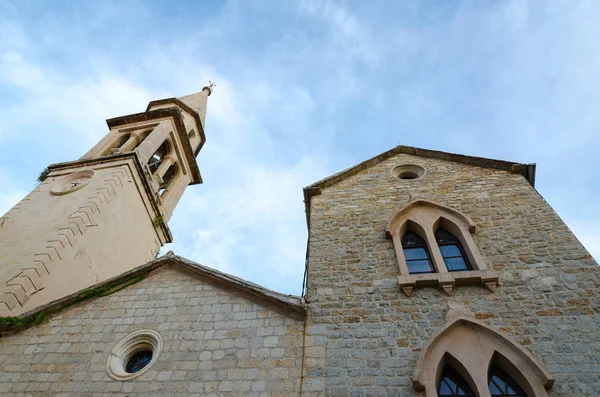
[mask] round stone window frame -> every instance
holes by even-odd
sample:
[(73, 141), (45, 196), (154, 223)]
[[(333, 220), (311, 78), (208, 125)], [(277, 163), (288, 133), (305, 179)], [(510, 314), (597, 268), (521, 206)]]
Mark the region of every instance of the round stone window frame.
[[(128, 335), (119, 341), (112, 350), (106, 365), (106, 370), (111, 378), (122, 381), (131, 379), (139, 376), (146, 372), (157, 360), (163, 345), (161, 334), (153, 330), (139, 330)], [(148, 350), (152, 351), (152, 359), (146, 366), (137, 372), (133, 373), (126, 372), (126, 367), (129, 360), (137, 353), (144, 350)]]
[(426, 173), (426, 169), (420, 165), (414, 164), (403, 164), (393, 168), (391, 171), (391, 175), (398, 179), (405, 181), (409, 181), (421, 179)]
[[(52, 186), (50, 191), (52, 195), (59, 196), (71, 193), (79, 190), (88, 185), (92, 179), (96, 174), (94, 170), (82, 170), (74, 172), (63, 177), (56, 183)], [(72, 186), (68, 186), (77, 180), (79, 180), (78, 184)]]

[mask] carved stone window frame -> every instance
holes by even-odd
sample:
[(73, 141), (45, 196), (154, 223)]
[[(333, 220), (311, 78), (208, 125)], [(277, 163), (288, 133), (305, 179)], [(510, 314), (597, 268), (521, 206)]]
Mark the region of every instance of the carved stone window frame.
[[(141, 375), (150, 369), (151, 366), (156, 362), (161, 351), (163, 344), (161, 335), (153, 330), (146, 329), (137, 331), (131, 333), (119, 341), (114, 347), (111, 352), (108, 360), (106, 364), (106, 368), (108, 375), (114, 379), (122, 381), (132, 379)], [(145, 367), (134, 373), (130, 373), (126, 371), (127, 364), (132, 357), (137, 353), (144, 350), (148, 350), (152, 351), (152, 359)]]
[[(386, 230), (388, 237), (392, 239), (396, 253), (399, 274), (398, 278), (399, 288), (409, 297), (415, 288), (430, 286), (439, 286), (447, 295), (451, 295), (455, 287), (459, 285), (481, 285), (494, 292), (498, 283), (498, 276), (496, 272), (488, 268), (473, 239), (471, 234), (475, 232), (476, 226), (472, 220), (463, 213), (446, 206), (429, 201), (420, 199), (410, 202), (398, 211), (389, 219)], [(407, 230), (412, 231), (420, 236), (426, 243), (435, 269), (435, 273), (415, 274), (410, 274), (406, 263), (401, 240)], [(459, 240), (472, 267), (472, 270), (449, 272), (434, 236), (438, 228), (442, 228), (453, 234)]]
[(415, 389), (425, 391), (425, 397), (437, 397), (437, 386), (444, 368), (449, 365), (464, 378), (477, 397), (489, 397), (488, 376), (492, 364), (498, 366), (518, 383), (530, 397), (548, 397), (547, 390), (553, 386), (554, 379), (531, 353), (510, 337), (488, 325), (476, 320), (473, 314), (461, 304), (456, 302), (448, 302), (449, 308), (446, 325), (432, 336), (430, 340), (421, 350), (413, 377), (413, 385)]

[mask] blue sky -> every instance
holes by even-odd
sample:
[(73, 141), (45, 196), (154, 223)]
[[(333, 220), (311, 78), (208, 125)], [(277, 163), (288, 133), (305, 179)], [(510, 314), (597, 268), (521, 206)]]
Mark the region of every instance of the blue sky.
[(37, 175), (47, 164), (79, 158), (108, 131), (104, 119), (142, 111), (150, 100), (184, 95), (200, 90), (210, 78), (218, 84), (208, 103), (207, 142), (198, 158), (205, 184), (188, 188), (170, 224), (176, 241), (168, 247), (180, 255), (286, 293), (300, 294), (306, 241), (302, 187), (400, 144), (472, 155), (538, 164), (536, 187), (595, 257), (600, 259), (600, 154), (600, 39), (600, 3), (593, 1), (353, 1), (133, 1), (0, 1), (0, 184), (0, 212), (6, 211), (34, 187)]

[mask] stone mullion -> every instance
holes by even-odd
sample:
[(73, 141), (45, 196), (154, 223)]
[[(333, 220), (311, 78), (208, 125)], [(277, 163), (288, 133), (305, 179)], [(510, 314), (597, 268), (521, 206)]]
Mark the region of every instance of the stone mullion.
[(166, 156), (154, 174), (158, 176), (162, 179), (164, 175), (171, 165), (175, 163), (175, 162), (172, 156)]
[(136, 149), (139, 157), (142, 164), (146, 164), (159, 147), (163, 144), (168, 137), (172, 130), (171, 125), (169, 121), (161, 121), (160, 123)]
[(446, 266), (442, 255), (435, 238), (432, 228), (427, 228), (425, 232), (426, 232), (426, 241), (429, 248), (429, 251), (431, 255), (433, 263), (436, 269), (437, 273), (449, 273)]
[(128, 152), (133, 150), (139, 141), (139, 136), (135, 135), (131, 135), (131, 136), (120, 148), (121, 152)]

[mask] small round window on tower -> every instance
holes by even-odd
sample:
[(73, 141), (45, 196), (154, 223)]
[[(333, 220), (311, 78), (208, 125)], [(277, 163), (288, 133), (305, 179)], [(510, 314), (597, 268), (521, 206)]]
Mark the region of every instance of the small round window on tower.
[(419, 165), (409, 164), (405, 164), (396, 167), (391, 171), (392, 175), (397, 178), (404, 180), (411, 180), (419, 178), (425, 174), (425, 169)]

